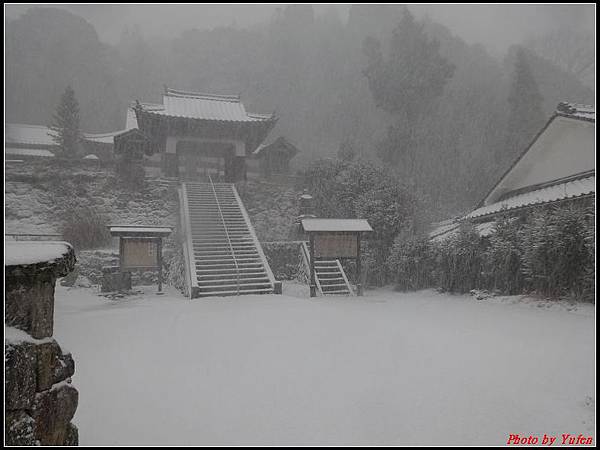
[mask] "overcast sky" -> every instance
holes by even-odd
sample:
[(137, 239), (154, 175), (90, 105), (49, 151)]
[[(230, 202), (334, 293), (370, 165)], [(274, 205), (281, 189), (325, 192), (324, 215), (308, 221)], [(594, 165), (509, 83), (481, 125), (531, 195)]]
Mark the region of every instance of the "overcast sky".
[[(428, 15), (433, 19), (447, 26), (455, 33), (470, 43), (482, 43), (493, 53), (500, 55), (512, 44), (519, 43), (531, 36), (562, 27), (573, 27), (595, 31), (595, 4), (563, 5), (522, 5), (514, 4), (496, 5), (440, 4), (434, 5), (408, 5), (419, 16)], [(150, 4), (92, 5), (55, 5), (69, 10), (83, 17), (93, 24), (103, 41), (115, 44), (124, 26), (138, 24), (146, 36), (175, 36), (183, 29), (198, 28), (211, 28), (224, 25), (248, 26), (269, 19), (277, 8), (284, 5), (270, 4), (244, 4), (232, 5), (222, 4), (162, 5)], [(316, 13), (323, 13), (329, 10), (334, 11), (345, 21), (349, 4), (315, 5)], [(6, 20), (19, 16), (29, 5), (5, 5)]]

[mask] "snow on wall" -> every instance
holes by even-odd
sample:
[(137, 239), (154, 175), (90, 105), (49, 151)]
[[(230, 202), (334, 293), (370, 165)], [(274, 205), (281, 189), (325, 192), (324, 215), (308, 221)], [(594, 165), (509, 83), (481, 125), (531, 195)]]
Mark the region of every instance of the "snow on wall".
[(5, 241), (5, 266), (21, 265), (28, 264), (33, 264), (52, 261), (60, 258), (69, 252), (71, 245), (65, 242), (19, 241)]

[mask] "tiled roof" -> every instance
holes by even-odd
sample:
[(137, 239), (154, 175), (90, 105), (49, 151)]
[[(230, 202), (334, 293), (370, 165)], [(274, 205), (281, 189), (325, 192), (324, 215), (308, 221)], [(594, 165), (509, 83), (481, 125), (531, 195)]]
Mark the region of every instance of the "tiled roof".
[(126, 130), (121, 130), (117, 131), (108, 133), (96, 134), (84, 133), (83, 136), (86, 140), (101, 143), (109, 144), (113, 144), (114, 136), (121, 133)]
[(140, 108), (144, 111), (160, 115), (175, 117), (182, 117), (194, 119), (235, 122), (261, 122), (274, 119), (273, 115), (250, 114), (246, 112), (244, 106), (241, 102), (239, 96), (203, 94), (168, 89), (163, 98), (163, 105), (159, 107), (140, 104)]
[[(49, 133), (53, 133), (50, 128), (40, 125), (34, 125), (7, 123), (5, 126), (5, 143), (8, 145), (12, 144), (55, 147), (56, 145)], [(97, 134), (86, 133), (82, 133), (83, 138), (90, 141), (112, 144), (114, 135), (121, 133), (123, 130), (114, 132)]]
[(573, 103), (562, 102), (557, 105), (556, 114), (561, 116), (573, 118), (586, 120), (595, 122), (595, 106), (591, 105), (585, 105)]
[[(442, 242), (458, 234), (460, 225), (456, 218), (445, 222), (445, 225), (440, 225), (431, 232), (429, 234), (430, 240), (434, 242)], [(494, 232), (496, 221), (491, 221), (477, 224), (474, 224), (475, 231), (482, 237), (488, 236)]]
[(290, 158), (296, 155), (299, 151), (297, 147), (296, 147), (283, 137), (279, 137), (274, 141), (269, 144), (262, 144), (252, 153), (255, 155), (260, 155), (264, 151), (269, 151), (275, 149), (282, 149), (289, 154)]
[(4, 150), (5, 155), (12, 155), (38, 157), (55, 157), (54, 153), (50, 151), (45, 149), (35, 148), (21, 148), (5, 147)]
[(128, 130), (133, 129), (138, 127), (137, 119), (135, 111), (132, 106), (127, 109), (126, 122), (126, 124), (125, 129)]
[(56, 145), (49, 134), (51, 131), (48, 127), (40, 125), (34, 125), (11, 123), (5, 123), (5, 143), (10, 144), (15, 144), (49, 146), (54, 146)]
[(480, 217), (506, 210), (552, 202), (565, 199), (578, 197), (595, 193), (595, 174), (590, 176), (561, 183), (528, 192), (518, 194), (498, 202), (478, 208), (465, 216), (466, 220)]

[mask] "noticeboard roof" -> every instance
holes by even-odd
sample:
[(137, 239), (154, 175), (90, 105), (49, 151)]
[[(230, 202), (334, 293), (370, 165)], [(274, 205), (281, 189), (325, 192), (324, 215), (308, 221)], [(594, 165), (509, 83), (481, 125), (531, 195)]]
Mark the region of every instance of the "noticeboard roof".
[(302, 219), (302, 226), (305, 232), (372, 232), (373, 230), (366, 219), (332, 219), (312, 218)]
[(113, 226), (108, 226), (111, 235), (114, 236), (137, 237), (162, 237), (167, 236), (173, 232), (172, 227), (160, 226), (127, 225), (115, 225)]

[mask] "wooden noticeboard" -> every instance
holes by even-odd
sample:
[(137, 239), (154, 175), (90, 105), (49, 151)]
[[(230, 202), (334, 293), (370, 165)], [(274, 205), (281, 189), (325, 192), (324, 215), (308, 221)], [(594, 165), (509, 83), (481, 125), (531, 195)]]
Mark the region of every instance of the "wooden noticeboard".
[(314, 238), (314, 256), (317, 257), (344, 258), (356, 258), (358, 251), (358, 237), (356, 233), (337, 233), (329, 232), (324, 234), (315, 233)]
[(122, 270), (137, 268), (156, 268), (160, 266), (159, 259), (159, 247), (157, 239), (153, 238), (121, 238), (121, 264)]

